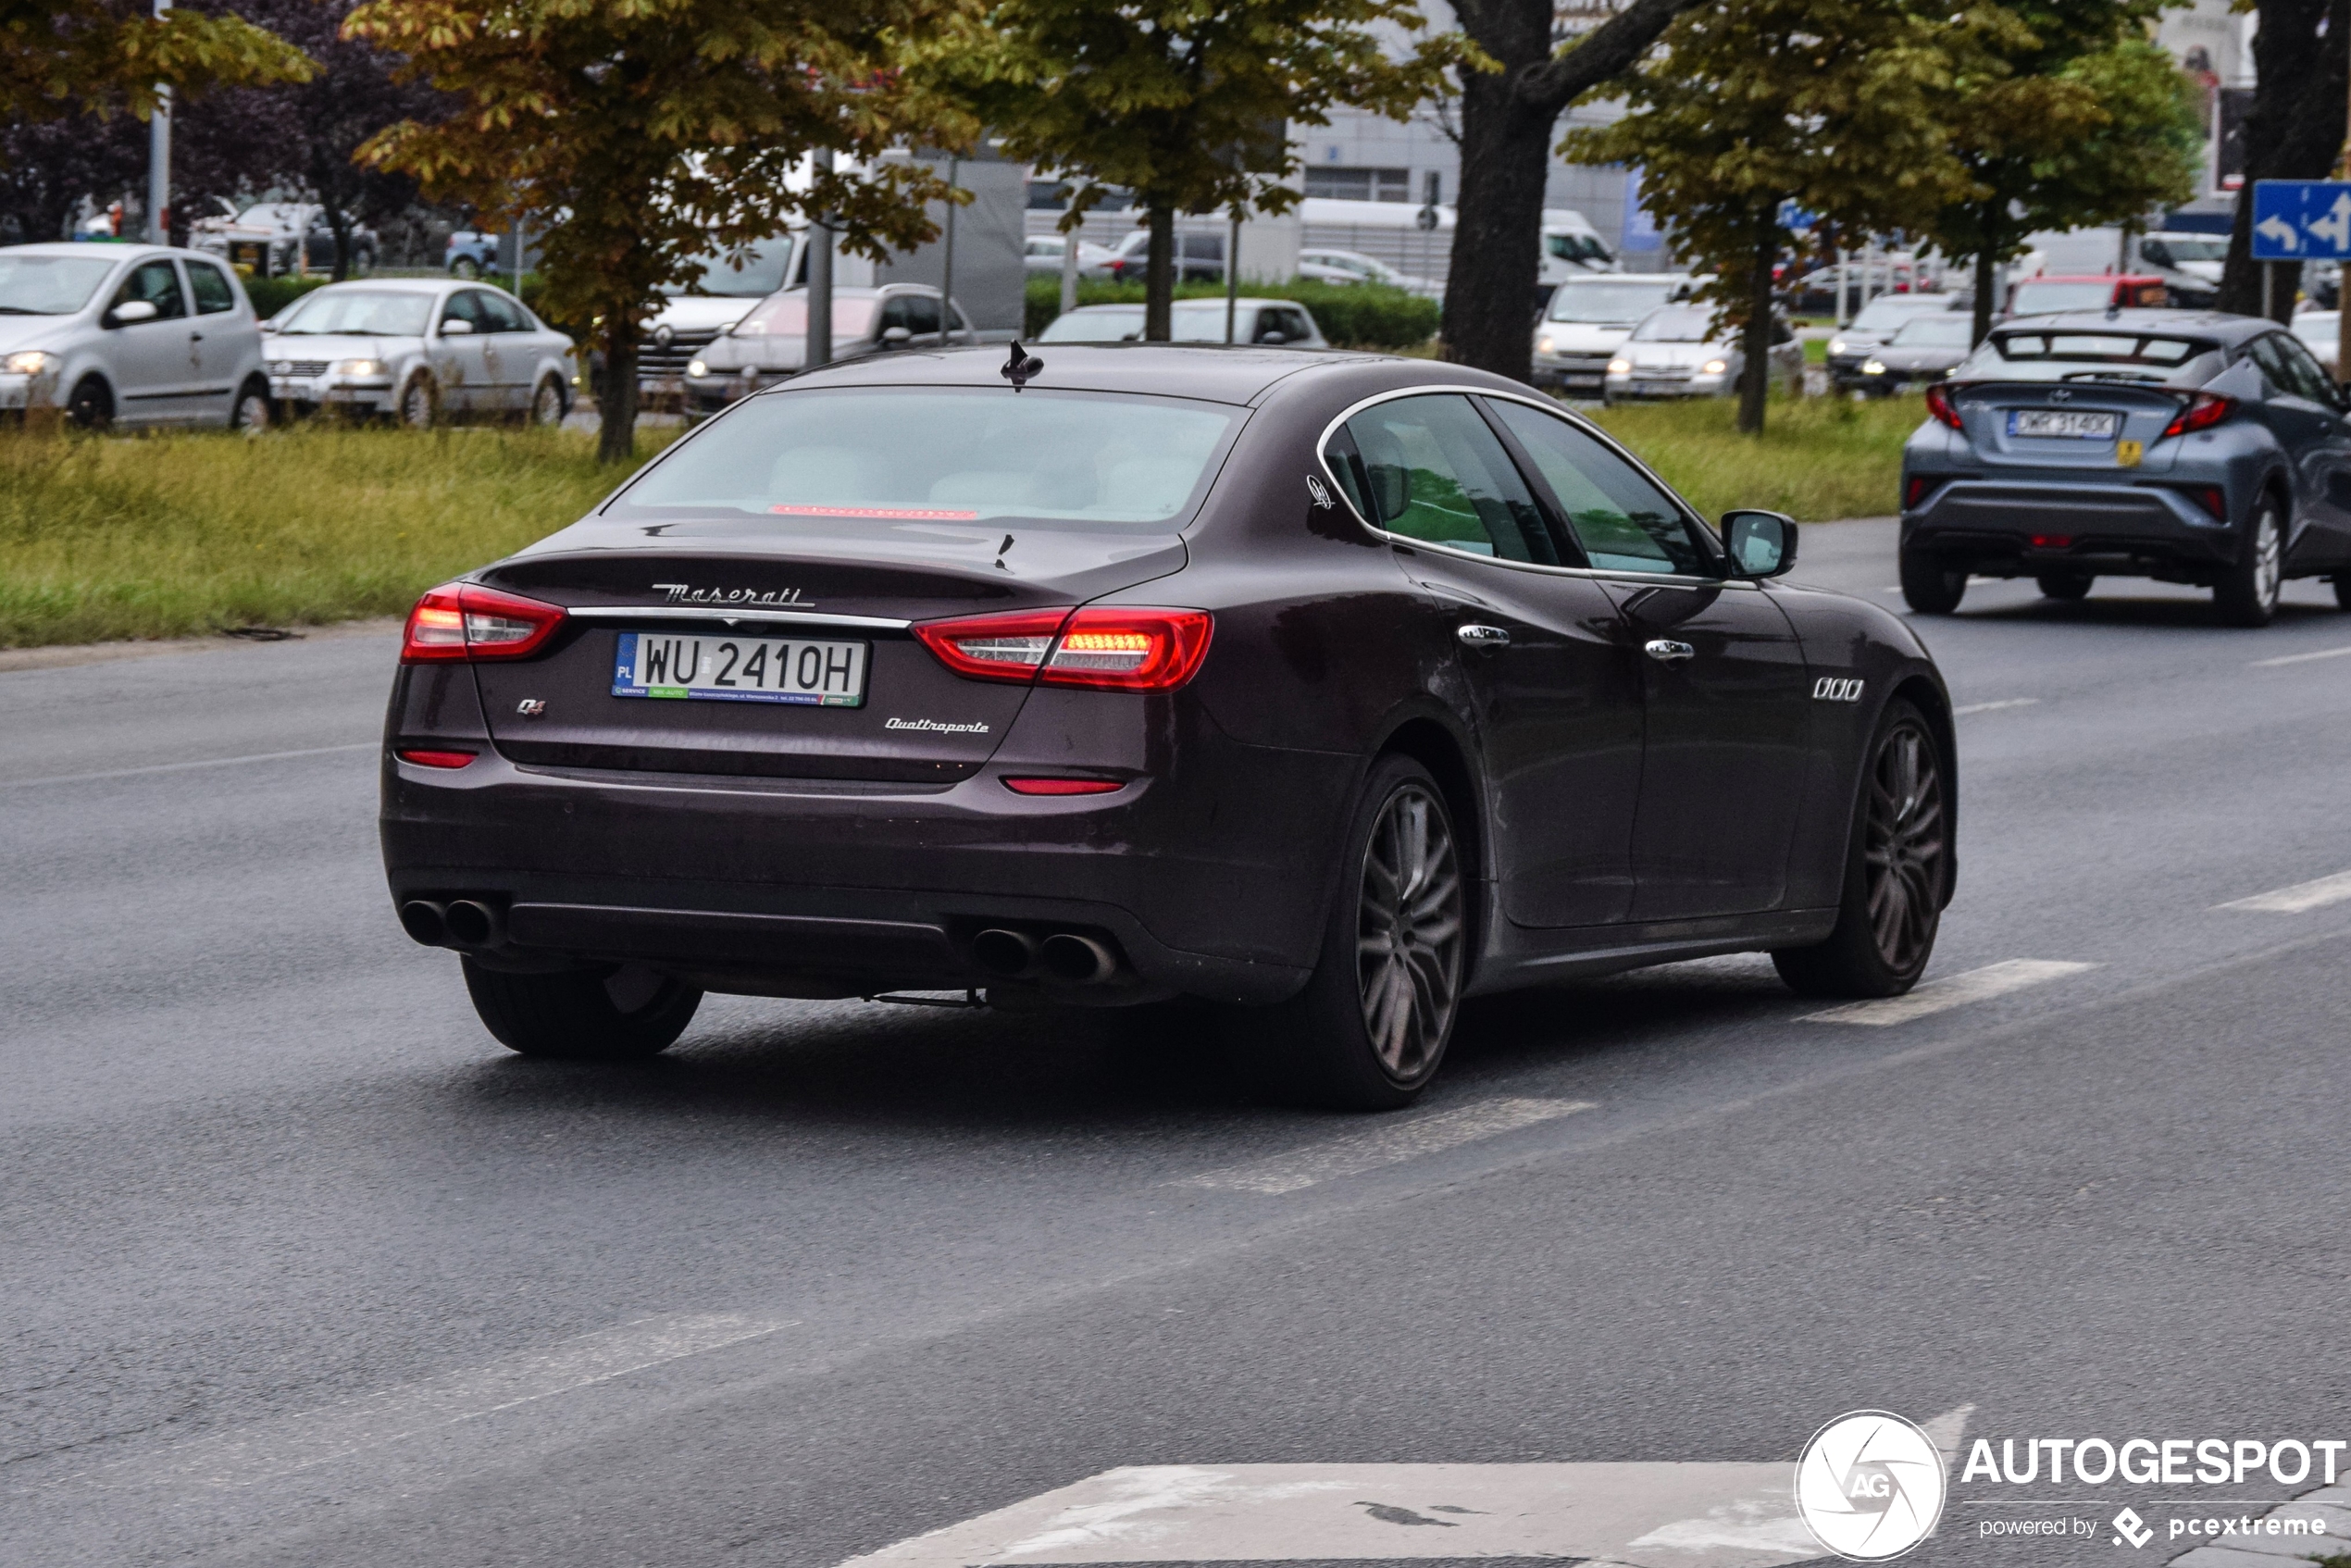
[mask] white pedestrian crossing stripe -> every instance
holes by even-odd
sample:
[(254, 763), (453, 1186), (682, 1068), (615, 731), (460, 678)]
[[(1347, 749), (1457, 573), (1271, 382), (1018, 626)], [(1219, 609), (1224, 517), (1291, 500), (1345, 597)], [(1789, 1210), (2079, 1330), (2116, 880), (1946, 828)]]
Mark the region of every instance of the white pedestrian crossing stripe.
[(2351, 870), (2217, 905), (2220, 909), (2263, 913), (2299, 914), (2351, 899)]
[(1281, 1154), (1180, 1179), (1176, 1185), (1278, 1195), (1304, 1188), (1325, 1180), (1359, 1174), (1595, 1107), (1591, 1101), (1522, 1098), (1501, 1098), (1452, 1110), (1378, 1123), (1367, 1128)]
[(1918, 986), (1905, 995), (1852, 1002), (1804, 1015), (1801, 1021), (1874, 1026), (1898, 1024), (1972, 1002), (1984, 1001), (2096, 967), (2087, 963), (2017, 959), (1999, 963)]

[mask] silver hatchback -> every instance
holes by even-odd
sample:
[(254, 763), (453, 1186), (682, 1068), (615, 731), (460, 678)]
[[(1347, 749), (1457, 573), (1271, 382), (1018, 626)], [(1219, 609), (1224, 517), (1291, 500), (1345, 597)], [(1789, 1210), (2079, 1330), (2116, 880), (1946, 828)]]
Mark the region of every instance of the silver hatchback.
[(211, 258), (168, 247), (50, 243), (0, 248), (0, 409), (19, 417), (29, 409), (62, 409), (72, 423), (87, 428), (184, 424), (239, 427), (267, 424), (270, 407), (255, 315), (232, 271)]

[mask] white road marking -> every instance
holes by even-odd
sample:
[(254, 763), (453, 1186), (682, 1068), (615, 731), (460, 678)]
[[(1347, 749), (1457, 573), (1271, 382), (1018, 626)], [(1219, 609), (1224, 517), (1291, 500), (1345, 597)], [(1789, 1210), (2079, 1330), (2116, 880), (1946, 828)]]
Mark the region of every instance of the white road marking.
[(65, 776), (54, 776), (15, 780), (0, 780), (0, 788), (17, 788), (39, 785), (87, 782), (136, 776), (224, 766), (378, 749), (380, 742), (371, 741), (352, 744), (149, 765)]
[(1905, 995), (1848, 1003), (1803, 1016), (1800, 1021), (1879, 1026), (1897, 1024), (2089, 970), (2096, 965), (2085, 963), (2016, 959), (1922, 984)]
[(2040, 699), (2027, 697), (1991, 701), (1958, 706), (1952, 710), (1954, 716), (2039, 704)]
[[(840, 1568), (973, 1568), (976, 1565), (1581, 1557), (1593, 1568), (1648, 1563), (1673, 1568), (1768, 1568), (1826, 1555), (1794, 1512), (1794, 1462), (1412, 1463), (1124, 1466), (847, 1561)], [(1973, 1406), (1963, 1406), (1925, 1425), (1950, 1466)]]
[(2275, 667), (2343, 656), (2351, 656), (2351, 645), (2325, 650), (2275, 657), (2252, 662), (2247, 667), (2259, 668)]
[(730, 1314), (675, 1314), (645, 1319), (468, 1369), (168, 1448), (158, 1454), (109, 1467), (117, 1483), (191, 1482), (219, 1487), (245, 1486), (425, 1432), (487, 1415), (676, 1360), (776, 1332), (790, 1323)]
[(2351, 899), (2351, 871), (2347, 871), (2220, 904), (2215, 908), (2264, 913), (2298, 914)]
[(1591, 1101), (1517, 1098), (1502, 1098), (1449, 1111), (1390, 1122), (1263, 1160), (1240, 1164), (1176, 1181), (1176, 1185), (1278, 1195), (1307, 1188), (1325, 1180), (1351, 1176), (1596, 1107)]

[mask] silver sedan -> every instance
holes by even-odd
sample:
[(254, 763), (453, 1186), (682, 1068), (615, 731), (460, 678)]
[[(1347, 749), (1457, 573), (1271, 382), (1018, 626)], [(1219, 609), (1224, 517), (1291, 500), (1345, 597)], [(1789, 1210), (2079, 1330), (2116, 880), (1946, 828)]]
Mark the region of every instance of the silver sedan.
[(265, 355), (273, 398), (292, 412), (332, 410), (355, 417), (388, 415), (411, 427), (425, 427), (443, 417), (521, 416), (539, 425), (559, 423), (569, 408), (574, 348), (567, 337), (544, 325), (514, 296), (491, 285), (444, 280), (372, 280), (329, 285), (304, 295), (263, 326)]

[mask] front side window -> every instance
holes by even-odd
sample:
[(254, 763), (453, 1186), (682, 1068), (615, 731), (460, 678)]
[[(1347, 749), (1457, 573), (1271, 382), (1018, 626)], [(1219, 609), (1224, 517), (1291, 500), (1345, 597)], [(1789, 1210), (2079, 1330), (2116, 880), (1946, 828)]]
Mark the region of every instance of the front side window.
[(516, 303), (504, 295), (478, 292), (472, 296), (485, 323), (484, 330), (493, 332), (522, 332), (529, 330), (529, 324)]
[(1395, 399), (1374, 405), (1348, 420), (1325, 454), (1355, 508), (1376, 527), (1407, 539), (1475, 554), (1557, 566), (1558, 557), (1534, 500), (1502, 444), (1466, 399), (1457, 394), (1432, 394)]
[(1496, 399), (1489, 405), (1533, 458), (1593, 566), (1602, 569), (1698, 576), (1714, 576), (1713, 561), (1696, 538), (1683, 511), (1666, 493), (1603, 443), (1565, 420), (1518, 403)]
[(477, 334), (490, 329), (481, 307), (482, 296), (475, 291), (464, 291), (451, 296), (443, 311), (442, 319), (443, 323), (461, 320), (469, 323)]
[(236, 307), (235, 293), (226, 274), (216, 268), (205, 263), (191, 261), (186, 264), (190, 289), (198, 314), (217, 314), (233, 311)]
[(176, 269), (169, 260), (156, 260), (143, 264), (133, 270), (118, 291), (113, 303), (117, 305), (134, 301), (145, 301), (156, 306), (156, 319), (180, 317), (187, 314)]
[(896, 522), (943, 526), (1035, 519), (1092, 525), (1168, 525), (1191, 508), (1243, 411), (1184, 400), (1054, 392), (1033, 386), (1017, 395), (1009, 389), (814, 389), (753, 397), (682, 442), (616, 498), (608, 512), (625, 517), (698, 512), (759, 518), (780, 530), (815, 518), (828, 530)]

